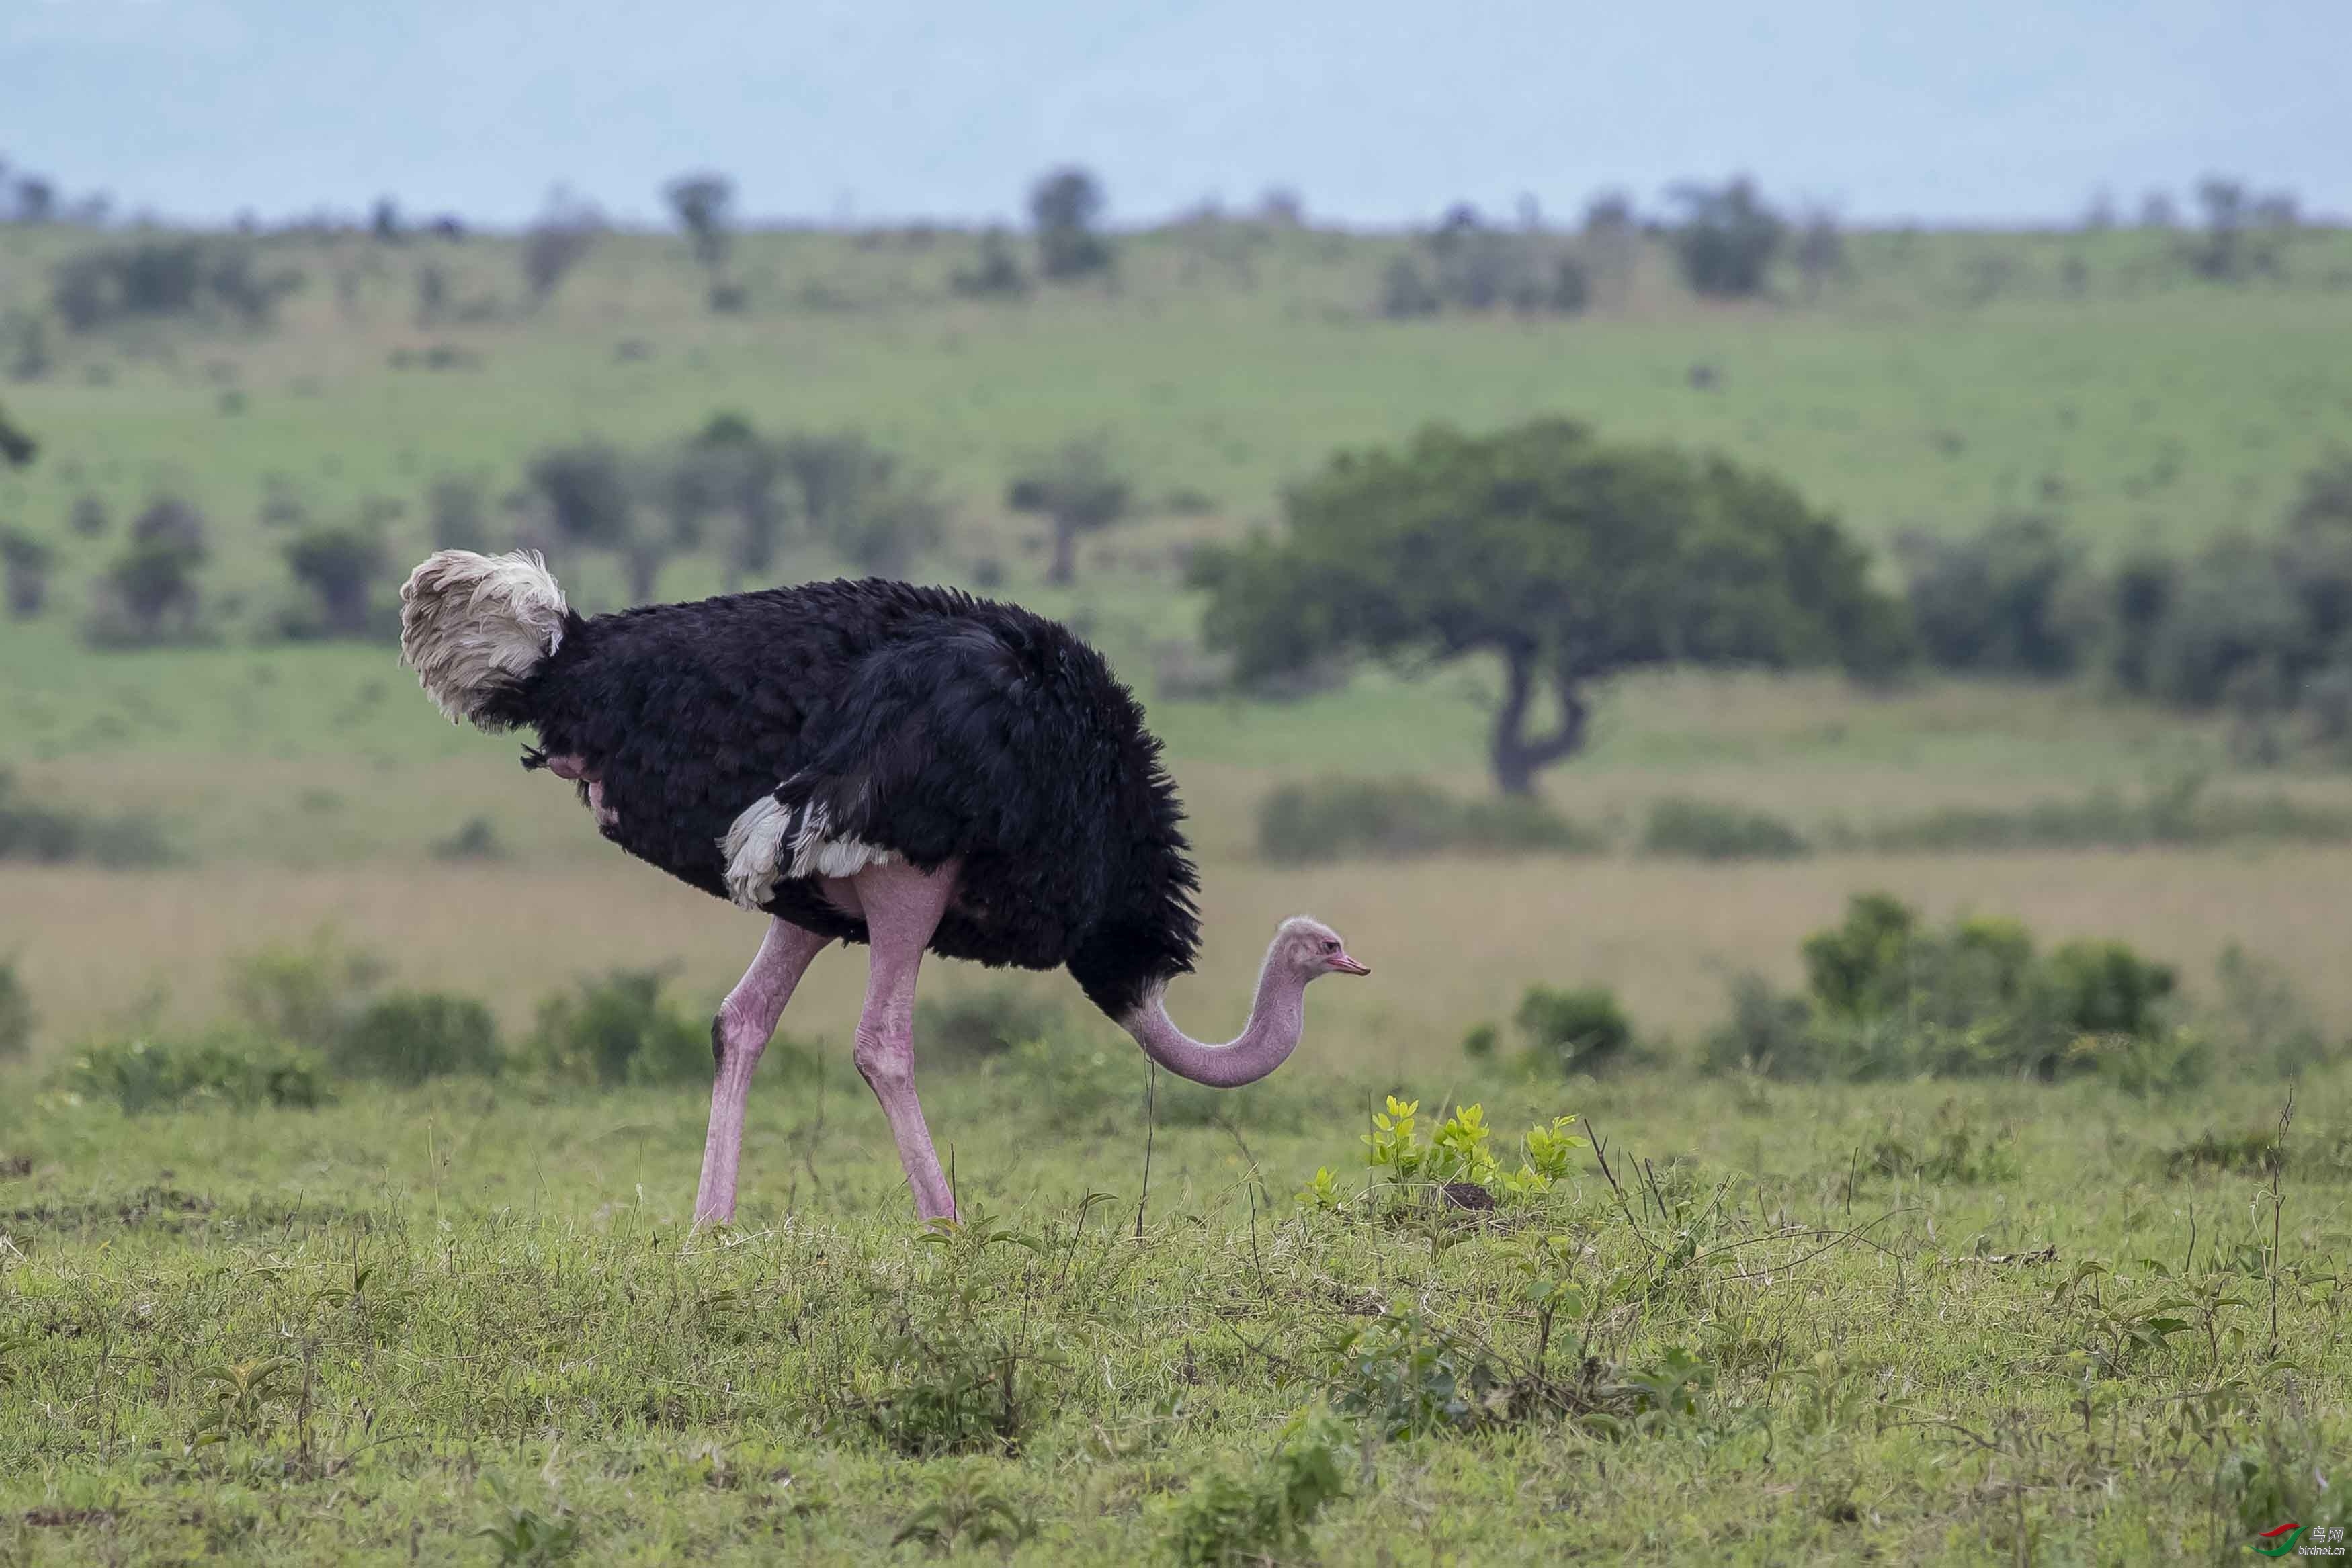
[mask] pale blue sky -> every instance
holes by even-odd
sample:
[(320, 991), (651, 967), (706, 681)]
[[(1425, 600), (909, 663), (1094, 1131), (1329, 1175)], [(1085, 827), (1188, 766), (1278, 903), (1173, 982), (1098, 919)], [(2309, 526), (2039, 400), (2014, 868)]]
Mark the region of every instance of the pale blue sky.
[(1149, 220), (1213, 194), (1241, 204), (1273, 183), (1296, 186), (1314, 214), (1364, 225), (1424, 220), (1459, 198), (1507, 213), (1525, 192), (1553, 214), (1571, 214), (1596, 188), (1622, 185), (1648, 204), (1674, 180), (1749, 170), (1778, 195), (1828, 204), (1853, 219), (1964, 222), (2071, 219), (2103, 185), (2128, 210), (2150, 185), (2183, 193), (2200, 173), (2218, 169), (2299, 193), (2307, 210), (2352, 213), (2352, 9), (2346, 0), (1900, 0), (1396, 3), (1392, 0), (887, 0), (659, 4), (650, 0), (0, 0), (0, 154), (133, 209), (195, 218), (358, 209), (384, 193), (413, 212), (452, 209), (495, 222), (527, 216), (559, 181), (624, 218), (655, 216), (659, 183), (690, 165), (732, 173), (751, 214), (801, 218), (1010, 215), (1036, 170), (1075, 158), (1102, 173), (1118, 222)]

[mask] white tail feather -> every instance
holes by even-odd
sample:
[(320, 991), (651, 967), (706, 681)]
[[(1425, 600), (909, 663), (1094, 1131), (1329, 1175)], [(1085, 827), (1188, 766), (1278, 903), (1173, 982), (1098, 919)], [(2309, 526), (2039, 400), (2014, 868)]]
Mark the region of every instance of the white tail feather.
[(561, 589), (536, 551), (488, 556), (455, 549), (436, 551), (415, 569), (402, 590), (402, 661), (416, 671), (422, 686), (446, 717), (480, 722), (485, 706), (498, 689), (527, 675), (561, 644), (568, 608)]
[[(725, 878), (731, 900), (745, 909), (759, 909), (772, 898), (779, 881), (811, 877), (846, 878), (871, 865), (896, 860), (895, 852), (852, 838), (829, 838), (829, 814), (822, 805), (808, 810), (794, 831), (793, 814), (770, 794), (740, 813), (719, 845), (728, 865)], [(790, 857), (784, 853), (789, 834)]]

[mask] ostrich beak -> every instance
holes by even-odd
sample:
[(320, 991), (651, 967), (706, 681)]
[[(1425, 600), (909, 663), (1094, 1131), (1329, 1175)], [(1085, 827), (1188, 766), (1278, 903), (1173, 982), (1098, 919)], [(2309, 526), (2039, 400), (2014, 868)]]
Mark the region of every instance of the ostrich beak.
[(1364, 977), (1371, 973), (1370, 969), (1343, 951), (1329, 960), (1329, 967), (1336, 972)]

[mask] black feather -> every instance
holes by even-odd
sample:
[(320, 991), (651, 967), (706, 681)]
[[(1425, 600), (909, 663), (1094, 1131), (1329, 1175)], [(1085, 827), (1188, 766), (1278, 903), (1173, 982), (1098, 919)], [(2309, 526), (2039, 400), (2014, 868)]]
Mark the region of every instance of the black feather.
[[(1181, 828), (1181, 810), (1139, 706), (1097, 652), (1064, 627), (1025, 611), (950, 591), (874, 580), (830, 582), (641, 609), (571, 623), (557, 652), (520, 685), (501, 711), (537, 728), (541, 745), (525, 764), (577, 755), (617, 820), (604, 836), (689, 884), (725, 897), (724, 836), (739, 813), (768, 793), (793, 813), (793, 827), (822, 807), (830, 834), (887, 848), (924, 870), (960, 861), (959, 892), (930, 945), (940, 956), (1038, 970), (1066, 966), (1096, 1004), (1116, 1018), (1168, 978), (1190, 971), (1197, 946), (1196, 876)], [(814, 879), (781, 882), (768, 911), (815, 932), (863, 942), (865, 926), (827, 902)]]

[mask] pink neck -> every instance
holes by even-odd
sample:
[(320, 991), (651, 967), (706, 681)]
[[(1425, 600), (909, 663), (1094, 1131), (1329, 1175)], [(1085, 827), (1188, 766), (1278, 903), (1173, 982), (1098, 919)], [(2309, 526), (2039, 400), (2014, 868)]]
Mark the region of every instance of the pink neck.
[(1222, 1089), (1247, 1084), (1271, 1074), (1296, 1049), (1303, 1033), (1305, 977), (1286, 967), (1279, 973), (1270, 959), (1262, 972), (1247, 1026), (1239, 1037), (1221, 1046), (1192, 1040), (1173, 1024), (1166, 1012), (1163, 996), (1155, 992), (1120, 1022), (1151, 1060), (1186, 1080)]

